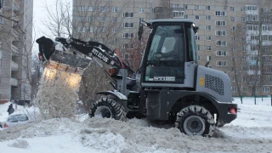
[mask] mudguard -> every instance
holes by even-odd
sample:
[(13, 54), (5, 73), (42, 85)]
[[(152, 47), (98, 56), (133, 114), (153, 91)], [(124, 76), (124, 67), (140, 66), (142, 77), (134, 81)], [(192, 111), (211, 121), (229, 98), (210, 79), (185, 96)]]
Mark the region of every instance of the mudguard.
[(120, 100), (125, 101), (127, 101), (127, 97), (123, 94), (119, 92), (116, 90), (108, 90), (110, 91), (99, 92), (96, 94), (103, 95), (112, 95)]

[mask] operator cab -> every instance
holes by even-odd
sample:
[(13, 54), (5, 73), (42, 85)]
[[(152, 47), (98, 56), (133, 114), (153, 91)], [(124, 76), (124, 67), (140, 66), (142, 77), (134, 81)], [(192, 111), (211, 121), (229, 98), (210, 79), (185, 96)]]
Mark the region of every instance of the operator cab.
[[(176, 84), (180, 84), (180, 87), (192, 87), (193, 83), (186, 85), (186, 77), (191, 83), (193, 76), (189, 75), (194, 75), (194, 71), (192, 71), (197, 64), (197, 57), (195, 41), (195, 33), (197, 30), (192, 21), (188, 20), (181, 19), (177, 20), (169, 19), (164, 20), (155, 20), (149, 23), (150, 28), (152, 28), (152, 32), (150, 35), (145, 52), (145, 56), (141, 63), (142, 73), (142, 85), (145, 86), (150, 87), (154, 86), (159, 87), (163, 87), (167, 86), (171, 87), (173, 83), (177, 88)], [(188, 63), (192, 63), (194, 67), (188, 68)]]

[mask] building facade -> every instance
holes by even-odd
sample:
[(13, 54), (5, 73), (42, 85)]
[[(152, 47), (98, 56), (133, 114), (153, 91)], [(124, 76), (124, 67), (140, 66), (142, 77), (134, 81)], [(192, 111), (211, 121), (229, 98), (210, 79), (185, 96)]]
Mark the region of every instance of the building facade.
[(0, 101), (15, 99), (21, 99), (30, 100), (31, 89), (30, 82), (31, 62), (32, 44), (32, 29), (33, 7), (33, 0), (2, 0), (2, 8), (0, 14), (0, 78)]
[[(108, 0), (102, 1), (92, 0), (74, 0), (73, 5), (73, 22), (82, 24), (73, 30), (73, 35), (85, 34), (90, 38), (94, 38), (101, 35), (103, 39), (96, 39), (108, 45), (112, 48), (117, 48), (122, 50), (123, 58), (129, 58), (132, 49), (136, 49), (138, 44), (136, 43), (139, 19), (180, 18), (192, 19), (199, 27), (199, 31), (197, 35), (198, 60), (200, 65), (204, 65), (209, 61), (209, 67), (223, 71), (230, 76), (232, 82), (233, 96), (271, 95), (272, 78), (271, 57), (272, 29), (270, 21), (271, 4), (268, 0), (263, 0), (259, 1), (253, 0), (163, 0)], [(107, 39), (110, 35), (114, 39)], [(104, 28), (109, 24), (109, 28)], [(93, 26), (86, 26), (91, 24)]]

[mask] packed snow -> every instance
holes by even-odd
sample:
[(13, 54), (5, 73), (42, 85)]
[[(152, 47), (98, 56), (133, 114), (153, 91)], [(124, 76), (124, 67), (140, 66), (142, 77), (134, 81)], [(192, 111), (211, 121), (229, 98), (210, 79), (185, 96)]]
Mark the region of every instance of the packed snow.
[[(241, 105), (238, 98), (234, 101), (239, 104), (240, 111), (236, 120), (229, 124), (217, 130), (215, 137), (211, 138), (199, 137), (190, 137), (181, 133), (178, 129), (167, 125), (161, 125), (142, 119), (131, 119), (124, 122), (118, 121), (111, 119), (102, 119), (88, 118), (87, 114), (73, 119), (63, 118), (56, 118), (10, 128), (0, 131), (0, 153), (38, 153), (59, 153), (63, 152), (68, 153), (84, 153), (88, 152), (95, 153), (177, 153), (186, 152), (198, 153), (215, 152), (219, 153), (224, 152), (242, 152), (246, 153), (250, 152), (254, 153), (259, 152), (272, 152), (272, 110), (270, 98), (257, 99), (258, 105), (254, 105), (254, 98), (245, 99)], [(0, 105), (0, 120), (7, 117), (6, 111), (8, 104)], [(32, 115), (35, 109), (19, 107), (15, 112), (25, 110)]]

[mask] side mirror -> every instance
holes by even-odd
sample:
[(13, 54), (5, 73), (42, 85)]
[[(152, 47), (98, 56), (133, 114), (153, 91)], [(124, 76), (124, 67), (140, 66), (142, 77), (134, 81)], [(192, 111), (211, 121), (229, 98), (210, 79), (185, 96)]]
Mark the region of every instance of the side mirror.
[(211, 61), (207, 61), (205, 65), (205, 67), (209, 67), (208, 66), (210, 62)]
[(197, 27), (193, 27), (194, 32), (197, 33), (199, 29), (199, 27), (195, 26)]

